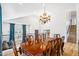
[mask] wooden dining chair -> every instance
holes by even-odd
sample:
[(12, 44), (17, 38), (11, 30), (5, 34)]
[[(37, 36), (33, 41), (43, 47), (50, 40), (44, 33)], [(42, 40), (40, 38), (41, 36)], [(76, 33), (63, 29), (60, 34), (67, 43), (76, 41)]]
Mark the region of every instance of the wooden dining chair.
[(18, 56), (18, 52), (16, 46), (15, 41), (13, 41), (13, 52), (15, 56)]
[(60, 46), (61, 41), (60, 43), (61, 38), (57, 36), (56, 35), (55, 44), (55, 48), (57, 52), (56, 53), (58, 57), (60, 54), (60, 48), (61, 44)]
[(18, 51), (20, 54), (20, 56), (23, 52), (21, 47), (19, 47), (19, 51)]

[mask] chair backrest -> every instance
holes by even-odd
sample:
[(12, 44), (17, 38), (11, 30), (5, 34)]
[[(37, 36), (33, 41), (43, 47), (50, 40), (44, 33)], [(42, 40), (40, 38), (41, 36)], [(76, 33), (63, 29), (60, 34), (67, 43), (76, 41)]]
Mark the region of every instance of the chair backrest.
[(7, 42), (5, 41), (3, 41), (2, 45), (2, 49), (5, 50), (9, 48), (9, 46)]
[(20, 54), (20, 56), (23, 52), (21, 47), (19, 47), (19, 51), (18, 51)]
[(15, 41), (13, 41), (13, 51), (15, 56), (18, 56), (18, 52), (16, 46)]

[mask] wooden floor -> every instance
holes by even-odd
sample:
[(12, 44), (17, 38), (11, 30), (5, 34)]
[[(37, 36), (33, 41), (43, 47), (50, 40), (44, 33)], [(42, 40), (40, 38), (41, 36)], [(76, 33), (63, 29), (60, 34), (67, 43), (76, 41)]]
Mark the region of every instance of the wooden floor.
[[(64, 50), (64, 56), (78, 56), (78, 53), (77, 48), (78, 48), (75, 44), (69, 43), (65, 43)], [(5, 56), (14, 56), (13, 52), (11, 50), (10, 54), (9, 52), (6, 54), (2, 54)]]
[(68, 43), (66, 43), (64, 49), (64, 56), (78, 56), (78, 46), (77, 48), (76, 44)]

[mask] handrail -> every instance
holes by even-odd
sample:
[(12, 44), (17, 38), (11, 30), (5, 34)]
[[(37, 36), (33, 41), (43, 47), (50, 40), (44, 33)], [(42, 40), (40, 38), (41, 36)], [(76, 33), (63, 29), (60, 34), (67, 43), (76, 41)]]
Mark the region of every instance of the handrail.
[(67, 35), (69, 33), (72, 23), (72, 18), (69, 23), (69, 25), (67, 29)]

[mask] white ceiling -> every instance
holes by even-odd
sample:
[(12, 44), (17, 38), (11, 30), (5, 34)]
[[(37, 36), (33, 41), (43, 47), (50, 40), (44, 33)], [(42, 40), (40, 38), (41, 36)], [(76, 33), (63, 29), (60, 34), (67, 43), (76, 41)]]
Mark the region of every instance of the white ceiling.
[[(36, 14), (34, 15), (39, 15), (43, 10), (43, 4), (41, 3), (25, 3), (21, 4), (17, 3), (2, 3), (3, 19), (3, 20), (8, 19), (12, 19), (20, 17), (28, 16), (32, 15)], [(67, 3), (47, 3), (46, 5), (45, 3), (46, 9), (50, 14), (54, 14), (53, 13), (58, 12), (56, 10), (60, 9), (59, 10), (61, 9), (62, 10), (75, 10), (76, 8), (75, 4), (76, 5), (77, 4), (69, 3), (71, 4)]]

